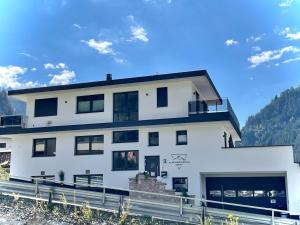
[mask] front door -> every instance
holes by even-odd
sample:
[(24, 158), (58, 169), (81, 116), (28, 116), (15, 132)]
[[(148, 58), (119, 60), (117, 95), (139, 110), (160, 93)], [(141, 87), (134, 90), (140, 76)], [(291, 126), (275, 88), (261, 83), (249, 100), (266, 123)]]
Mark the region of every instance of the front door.
[(150, 175), (152, 177), (156, 177), (160, 175), (160, 157), (158, 156), (145, 156), (145, 171), (147, 171)]

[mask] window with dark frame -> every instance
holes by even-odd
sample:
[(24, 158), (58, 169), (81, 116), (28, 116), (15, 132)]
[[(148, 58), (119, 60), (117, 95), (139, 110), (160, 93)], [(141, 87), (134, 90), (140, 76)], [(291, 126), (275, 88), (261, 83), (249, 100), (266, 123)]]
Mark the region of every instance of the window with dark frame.
[(0, 143), (0, 148), (6, 148), (6, 143)]
[(131, 151), (113, 151), (113, 166), (112, 170), (114, 171), (133, 170), (138, 170), (139, 168), (139, 154), (138, 150), (135, 150)]
[(139, 140), (139, 131), (137, 130), (128, 130), (124, 131), (113, 131), (113, 143), (123, 143), (138, 142)]
[(188, 178), (186, 177), (174, 177), (173, 180), (173, 190), (175, 190), (177, 192), (188, 192)]
[(149, 141), (148, 145), (151, 146), (158, 146), (159, 144), (159, 132), (150, 132), (148, 133), (149, 137)]
[(166, 87), (159, 87), (161, 88), (157, 88), (157, 107), (167, 107), (168, 105), (168, 88)]
[(78, 96), (77, 99), (77, 112), (78, 114), (83, 113), (103, 112), (104, 112), (104, 94), (98, 94), (96, 95), (82, 96)]
[(187, 145), (187, 130), (179, 130), (181, 131), (176, 131), (176, 144), (179, 145)]
[(103, 154), (104, 152), (103, 147), (104, 139), (104, 135), (94, 135), (92, 136), (79, 136), (75, 137), (75, 155), (79, 155), (98, 154)]
[(74, 175), (74, 183), (76, 183), (75, 186), (77, 188), (90, 188), (90, 186), (99, 186), (99, 187), (103, 185), (103, 174), (85, 174), (81, 175)]
[(48, 98), (44, 99), (36, 99), (35, 102), (34, 116), (37, 117), (58, 116), (57, 115), (57, 98)]
[(55, 156), (56, 154), (56, 138), (47, 138), (43, 139), (34, 139), (33, 142), (33, 157), (42, 157)]
[(138, 91), (131, 91), (133, 92), (128, 92), (114, 93), (113, 98), (113, 120), (114, 122), (127, 121), (134, 121), (138, 120)]

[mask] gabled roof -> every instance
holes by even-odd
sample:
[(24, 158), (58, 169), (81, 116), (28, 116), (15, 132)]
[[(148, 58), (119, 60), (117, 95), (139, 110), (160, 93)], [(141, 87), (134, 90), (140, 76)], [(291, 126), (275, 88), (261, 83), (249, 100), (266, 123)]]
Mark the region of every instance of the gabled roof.
[(52, 86), (32, 88), (27, 89), (11, 90), (8, 91), (8, 95), (12, 96), (15, 95), (19, 95), (35, 93), (46, 92), (66, 90), (97, 87), (127, 84), (158, 81), (176, 79), (187, 78), (206, 77), (213, 91), (218, 98), (221, 99), (219, 94), (209, 76), (206, 70), (196, 70), (198, 71), (193, 71), (173, 73), (157, 75), (144, 76), (127, 78), (108, 80), (92, 82), (80, 83), (66, 85)]

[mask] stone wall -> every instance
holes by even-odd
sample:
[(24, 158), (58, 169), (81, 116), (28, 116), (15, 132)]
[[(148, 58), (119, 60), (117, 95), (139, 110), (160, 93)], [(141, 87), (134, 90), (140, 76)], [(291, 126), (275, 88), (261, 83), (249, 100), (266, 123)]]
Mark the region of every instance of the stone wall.
[(138, 174), (137, 176), (133, 178), (129, 178), (129, 189), (132, 190), (148, 192), (157, 193), (155, 194), (173, 195), (174, 197), (170, 196), (164, 196), (147, 194), (134, 192), (129, 192), (130, 197), (133, 198), (145, 199), (149, 199), (157, 201), (180, 202), (179, 198), (175, 197), (175, 192), (174, 190), (167, 190), (166, 187), (166, 183), (165, 183), (161, 181), (157, 181), (157, 179), (152, 177), (148, 177), (143, 174)]

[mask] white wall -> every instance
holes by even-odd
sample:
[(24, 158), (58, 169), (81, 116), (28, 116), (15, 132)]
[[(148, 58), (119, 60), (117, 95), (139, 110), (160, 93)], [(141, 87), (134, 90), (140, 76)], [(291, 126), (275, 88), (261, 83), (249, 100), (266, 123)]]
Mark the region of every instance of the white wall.
[[(161, 169), (168, 171), (168, 176), (165, 180), (168, 189), (172, 189), (172, 177), (188, 177), (189, 187), (189, 194), (193, 194), (199, 197), (206, 191), (201, 189), (200, 174), (240, 174), (244, 175), (251, 174), (257, 175), (268, 174), (286, 174), (287, 178), (287, 186), (289, 210), (298, 212), (300, 203), (300, 193), (298, 189), (300, 182), (300, 168), (298, 164), (293, 163), (293, 156), (292, 147), (245, 148), (227, 149), (223, 149), (223, 133), (226, 129), (228, 122), (205, 122), (180, 125), (169, 125), (145, 127), (139, 128), (139, 143), (132, 143), (112, 144), (112, 130), (110, 129), (88, 131), (66, 132), (62, 132), (43, 134), (31, 134), (17, 135), (13, 136), (13, 145), (11, 169), (11, 175), (26, 176), (39, 175), (41, 171), (45, 171), (47, 175), (57, 175), (59, 170), (65, 171), (66, 181), (73, 182), (73, 174), (84, 174), (87, 169), (92, 173), (99, 173), (104, 174), (104, 184), (115, 187), (128, 188), (128, 178), (135, 176), (138, 171), (112, 171), (112, 151), (123, 150), (139, 150), (139, 171), (144, 171), (144, 156), (149, 155), (160, 155)], [(74, 156), (74, 137), (77, 135), (89, 135), (104, 134), (104, 155), (96, 155)], [(48, 157), (32, 158), (32, 143), (34, 138), (57, 137), (56, 157)], [(176, 130), (184, 130), (185, 128), (188, 132), (188, 145), (176, 146)], [(159, 131), (159, 147), (148, 147), (148, 131)], [(172, 162), (172, 154), (187, 154), (186, 161), (181, 167)], [(166, 163), (162, 162), (166, 159)]]
[(7, 138), (1, 138), (0, 136), (0, 143), (6, 143), (6, 148), (0, 148), (0, 152), (4, 152), (11, 151), (11, 139)]
[[(46, 93), (31, 94), (27, 95), (27, 104), (26, 113), (28, 117), (28, 127), (32, 127), (47, 126), (48, 121), (52, 122), (51, 126), (62, 125), (96, 123), (113, 122), (113, 93), (131, 91), (139, 91), (139, 120), (164, 118), (183, 117), (188, 116), (188, 101), (192, 101), (192, 81), (186, 80), (168, 80), (170, 81), (158, 82), (150, 82), (131, 85), (107, 86), (103, 87), (80, 89), (65, 91), (48, 92)], [(77, 96), (90, 95), (94, 94), (104, 94), (104, 112), (92, 113), (76, 114), (76, 104)], [(34, 117), (34, 109), (35, 99), (47, 98), (58, 97), (58, 116), (42, 117)], [(156, 89), (159, 87), (168, 87), (168, 107), (157, 108), (157, 102)]]

